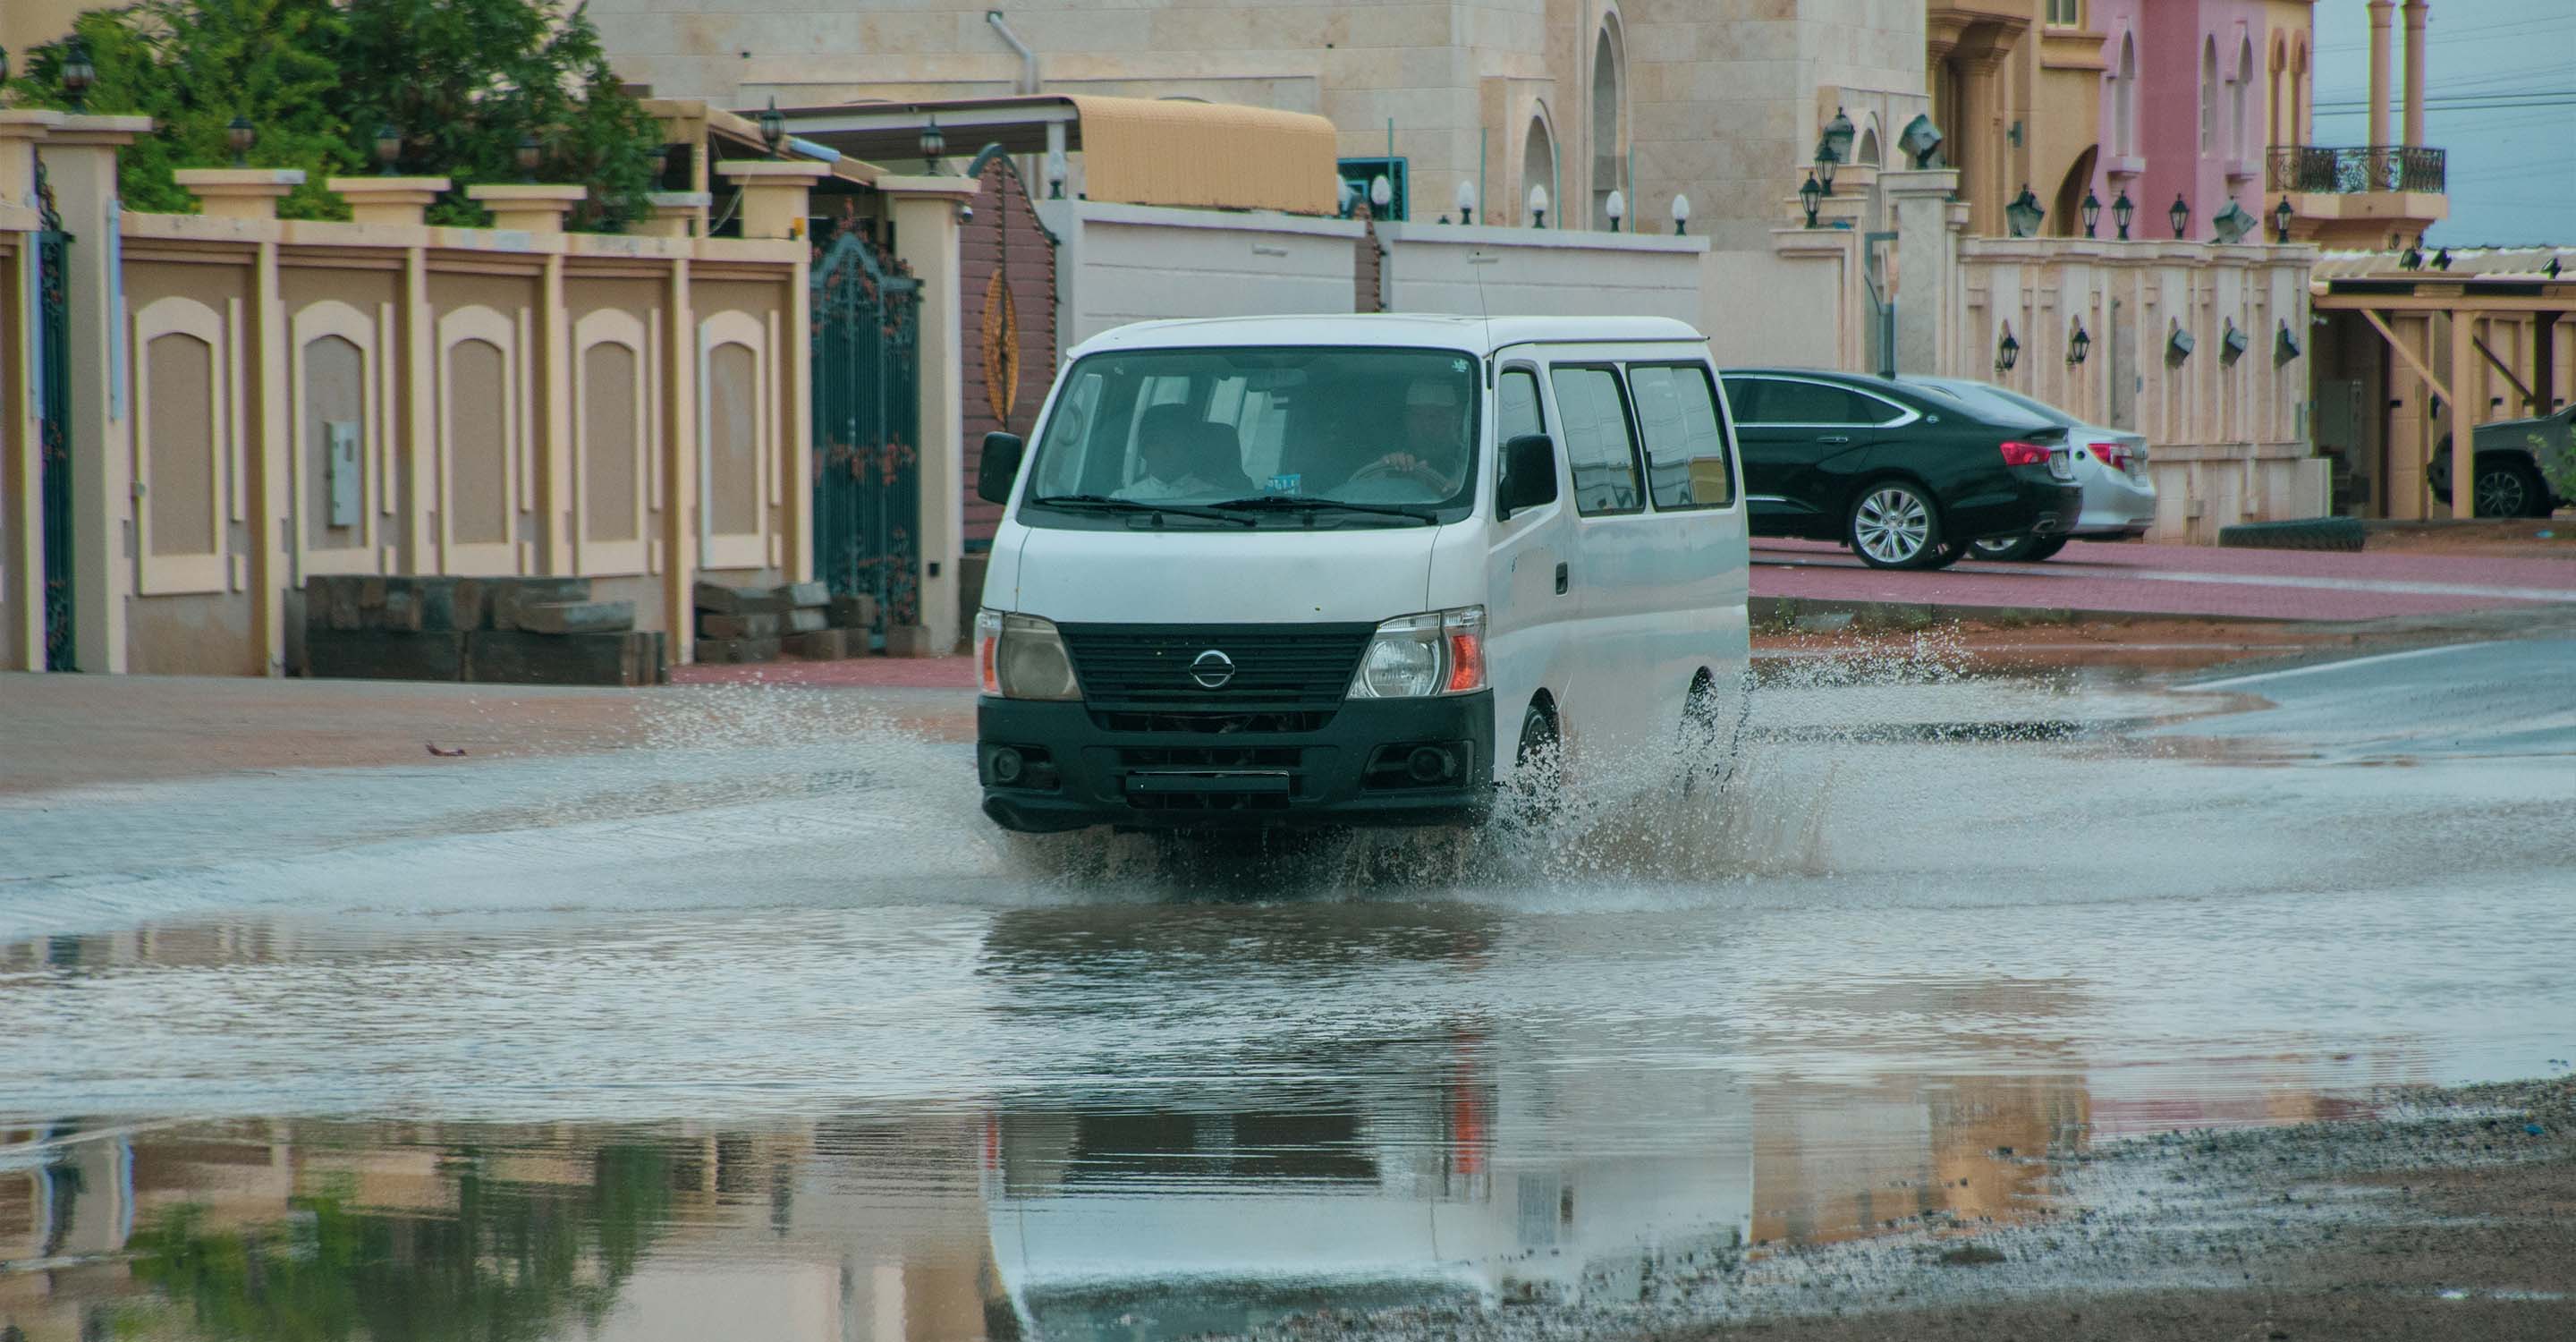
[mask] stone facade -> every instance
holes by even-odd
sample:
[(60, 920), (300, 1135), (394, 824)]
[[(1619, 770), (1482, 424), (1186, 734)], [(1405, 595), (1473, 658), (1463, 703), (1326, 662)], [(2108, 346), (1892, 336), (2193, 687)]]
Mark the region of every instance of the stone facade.
[(1924, 107), (1922, 7), (1907, 0), (1492, 0), (1488, 2), (1201, 5), (1163, 0), (1114, 7), (1064, 0), (1008, 8), (988, 22), (986, 5), (934, 1), (826, 12), (789, 9), (786, 0), (752, 0), (712, 12), (682, 12), (666, 0), (595, 0), (590, 11), (621, 71), (663, 93), (747, 106), (999, 95), (1025, 91), (1208, 99), (1322, 114), (1338, 127), (1344, 156), (1399, 155), (1410, 161), (1413, 221), (1455, 217), (1462, 182), (1478, 194), (1480, 223), (1528, 225), (1532, 187), (1546, 189), (1549, 226), (1608, 227), (1607, 195), (1619, 187), (1638, 231), (1670, 232), (1674, 196), (1693, 202), (1689, 231), (1760, 247), (1783, 199), (1800, 181), (1820, 127), (1839, 104), (1883, 138)]

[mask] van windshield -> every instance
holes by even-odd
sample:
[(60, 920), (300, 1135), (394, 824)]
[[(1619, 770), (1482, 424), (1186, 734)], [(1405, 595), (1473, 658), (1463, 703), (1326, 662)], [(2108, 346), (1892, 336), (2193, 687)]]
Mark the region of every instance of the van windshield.
[(1050, 510), (1049, 525), (1126, 525), (1116, 514), (1169, 510), (1165, 517), (1283, 525), (1413, 525), (1463, 518), (1473, 502), (1479, 422), (1477, 359), (1466, 352), (1412, 348), (1250, 347), (1106, 352), (1084, 357), (1067, 371), (1036, 454), (1023, 504)]

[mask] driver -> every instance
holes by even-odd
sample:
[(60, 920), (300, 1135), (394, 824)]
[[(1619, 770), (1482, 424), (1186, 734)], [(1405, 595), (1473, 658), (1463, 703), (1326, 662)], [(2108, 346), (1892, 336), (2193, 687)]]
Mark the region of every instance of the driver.
[(1141, 474), (1118, 493), (1120, 497), (1140, 501), (1169, 501), (1192, 497), (1224, 497), (1227, 485), (1221, 464), (1214, 458), (1211, 426), (1201, 423), (1196, 413), (1184, 405), (1168, 404), (1148, 408), (1139, 424), (1137, 446)]
[(1419, 482), (1433, 489), (1435, 497), (1444, 498), (1456, 493), (1468, 454), (1465, 449), (1459, 388), (1452, 379), (1425, 378), (1416, 380), (1407, 387), (1401, 436), (1408, 447), (1387, 453), (1353, 471), (1351, 481), (1394, 475)]

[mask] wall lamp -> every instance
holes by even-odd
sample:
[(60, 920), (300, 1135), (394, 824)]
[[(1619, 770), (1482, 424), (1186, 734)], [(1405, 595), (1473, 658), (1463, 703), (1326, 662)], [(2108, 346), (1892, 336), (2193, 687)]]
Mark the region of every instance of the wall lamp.
[(2003, 325), (2003, 333), (1997, 347), (1995, 369), (2000, 374), (2009, 374), (2017, 364), (2020, 347), (2007, 320)]
[(2087, 360), (2092, 341), (2079, 316), (2073, 319), (2066, 362), (2071, 367), (2083, 365)]

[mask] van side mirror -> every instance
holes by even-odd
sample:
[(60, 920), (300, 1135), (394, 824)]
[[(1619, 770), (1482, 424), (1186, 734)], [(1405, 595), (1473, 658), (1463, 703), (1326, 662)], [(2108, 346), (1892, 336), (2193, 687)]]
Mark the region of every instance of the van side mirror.
[(1497, 503), (1497, 520), (1506, 520), (1521, 511), (1553, 502), (1558, 498), (1555, 444), (1547, 434), (1523, 434), (1510, 439), (1503, 448), (1503, 471)]
[(989, 432), (983, 438), (977, 485), (978, 498), (999, 505), (1007, 502), (1025, 453), (1025, 442), (1019, 436), (1004, 432)]

